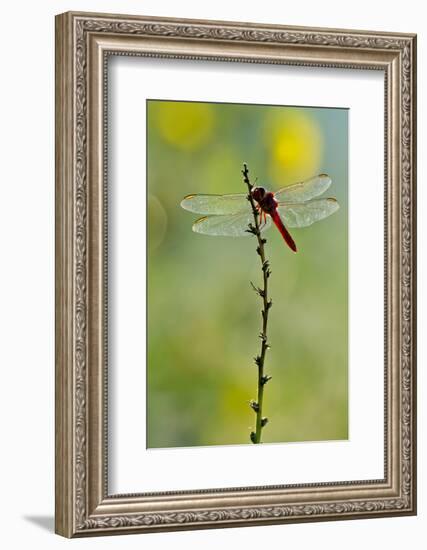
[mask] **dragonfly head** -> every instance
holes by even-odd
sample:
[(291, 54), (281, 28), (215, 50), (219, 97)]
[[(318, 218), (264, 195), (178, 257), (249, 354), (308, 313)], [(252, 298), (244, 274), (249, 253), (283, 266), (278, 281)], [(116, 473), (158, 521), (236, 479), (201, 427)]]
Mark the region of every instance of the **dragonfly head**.
[(266, 192), (265, 188), (261, 187), (254, 187), (251, 192), (252, 194), (253, 199), (257, 201), (258, 203), (261, 202), (264, 197), (266, 193)]

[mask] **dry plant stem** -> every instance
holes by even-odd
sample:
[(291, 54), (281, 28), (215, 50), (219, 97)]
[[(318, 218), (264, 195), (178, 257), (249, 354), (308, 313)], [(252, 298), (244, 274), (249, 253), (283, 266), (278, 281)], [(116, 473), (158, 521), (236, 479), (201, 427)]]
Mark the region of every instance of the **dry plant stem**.
[(268, 314), (273, 302), (268, 297), (268, 280), (271, 273), (269, 267), (269, 263), (265, 256), (265, 248), (266, 240), (261, 236), (260, 223), (260, 216), (251, 193), (253, 186), (250, 182), (248, 168), (245, 163), (242, 172), (243, 176), (248, 188), (248, 199), (251, 205), (254, 218), (254, 225), (250, 224), (248, 231), (256, 236), (258, 243), (257, 252), (260, 257), (261, 261), (263, 277), (263, 288), (259, 288), (252, 284), (254, 289), (263, 300), (262, 319), (262, 331), (259, 336), (261, 340), (261, 347), (260, 354), (255, 357), (255, 362), (258, 368), (258, 381), (257, 400), (250, 403), (252, 408), (256, 414), (256, 423), (255, 432), (251, 432), (251, 441), (255, 444), (261, 443), (261, 434), (263, 427), (267, 424), (268, 419), (262, 416), (264, 389), (265, 384), (269, 381), (270, 377), (264, 375), (264, 365), (266, 352), (269, 347), (267, 339)]

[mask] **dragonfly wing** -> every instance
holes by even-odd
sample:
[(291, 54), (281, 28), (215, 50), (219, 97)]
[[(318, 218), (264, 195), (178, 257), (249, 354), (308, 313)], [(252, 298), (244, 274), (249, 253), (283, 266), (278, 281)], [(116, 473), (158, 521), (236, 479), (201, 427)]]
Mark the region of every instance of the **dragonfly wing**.
[(299, 202), (304, 202), (320, 195), (326, 191), (331, 184), (331, 178), (325, 174), (321, 174), (305, 181), (294, 184), (283, 188), (274, 193), (275, 198), (279, 203), (284, 202), (290, 202), (294, 203)]
[(223, 195), (201, 194), (194, 194), (186, 196), (181, 202), (181, 207), (187, 210), (198, 214), (209, 215), (214, 215), (235, 214), (241, 212), (250, 212), (250, 205), (247, 199), (247, 195), (243, 193), (244, 194), (229, 194)]
[[(249, 225), (254, 223), (253, 215), (250, 210), (241, 213), (229, 215), (207, 216), (196, 220), (192, 227), (193, 231), (198, 233), (215, 236), (224, 236), (241, 237), (251, 235), (248, 231)], [(261, 231), (268, 229), (271, 225), (271, 219), (268, 215), (265, 222), (261, 223)]]
[(339, 209), (339, 205), (335, 198), (326, 198), (322, 199), (316, 199), (302, 203), (291, 203), (283, 204), (278, 206), (278, 211), (285, 226), (292, 228), (298, 228), (310, 226), (310, 225), (331, 215)]

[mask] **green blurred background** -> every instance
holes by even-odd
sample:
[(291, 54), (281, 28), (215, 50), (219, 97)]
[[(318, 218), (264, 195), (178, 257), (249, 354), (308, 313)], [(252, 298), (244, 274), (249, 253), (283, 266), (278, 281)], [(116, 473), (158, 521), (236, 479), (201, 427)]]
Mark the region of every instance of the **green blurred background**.
[(326, 195), (336, 197), (340, 205), (338, 213), (309, 227), (291, 231), (298, 248), (297, 255), (290, 251), (274, 227), (267, 232), (266, 251), (271, 263), (270, 293), (273, 301), (269, 319), (269, 340), (272, 347), (266, 356), (265, 372), (273, 376), (265, 389), (263, 414), (271, 420), (263, 431), (263, 443), (348, 439), (348, 252), (347, 248), (348, 150), (348, 110), (340, 109), (160, 101), (150, 99), (147, 103), (148, 179), (148, 296), (147, 447), (177, 447), (202, 445), (249, 444), (249, 434), (256, 418), (247, 401), (256, 399), (257, 369), (252, 359), (259, 351), (261, 321), (260, 300), (250, 287), (250, 281), (261, 284), (260, 266), (254, 237), (242, 238), (212, 237), (193, 233), (190, 226), (198, 216), (183, 210), (179, 202), (189, 193), (238, 193), (247, 191), (241, 176), (242, 162), (248, 162), (251, 178), (269, 189), (274, 190), (320, 173), (332, 176), (332, 184)]

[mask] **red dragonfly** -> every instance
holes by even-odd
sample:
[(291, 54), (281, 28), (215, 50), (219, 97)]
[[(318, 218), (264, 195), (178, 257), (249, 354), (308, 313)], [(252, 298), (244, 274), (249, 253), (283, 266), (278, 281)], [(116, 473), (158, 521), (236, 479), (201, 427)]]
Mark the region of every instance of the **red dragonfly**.
[[(293, 251), (297, 251), (296, 245), (287, 228), (299, 228), (309, 226), (314, 223), (329, 216), (339, 209), (339, 205), (335, 198), (318, 198), (331, 186), (331, 178), (324, 173), (307, 180), (283, 188), (275, 192), (268, 191), (263, 187), (253, 187), (251, 193), (260, 216), (260, 231), (270, 228), (272, 220), (280, 232), (286, 243)], [(181, 202), (182, 208), (195, 213), (205, 215), (195, 221), (192, 228), (195, 232), (208, 235), (241, 237), (249, 235), (249, 224), (253, 224), (253, 213), (246, 193), (236, 194), (217, 195), (209, 194), (192, 194), (185, 197)]]

